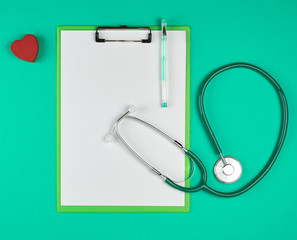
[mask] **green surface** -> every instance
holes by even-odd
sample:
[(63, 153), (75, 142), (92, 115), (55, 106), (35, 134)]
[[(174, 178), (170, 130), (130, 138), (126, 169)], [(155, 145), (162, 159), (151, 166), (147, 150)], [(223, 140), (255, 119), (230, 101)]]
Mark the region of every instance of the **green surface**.
[[(0, 239), (195, 239), (297, 239), (296, 219), (297, 215), (296, 161), (297, 75), (297, 1), (256, 0), (242, 1), (156, 1), (85, 1), (81, 2), (69, 1), (17, 1), (1, 1), (0, 10), (1, 33), (0, 46), (1, 79), (0, 84), (1, 119), (0, 132), (1, 179), (0, 220)], [(279, 125), (279, 105), (274, 93), (262, 78), (244, 70), (233, 70), (220, 76), (220, 80), (209, 86), (205, 101), (207, 113), (224, 153), (238, 158), (243, 164), (244, 170), (241, 182), (233, 186), (225, 186), (214, 179), (211, 173), (213, 164), (218, 158), (209, 144), (207, 135), (198, 117), (195, 104), (197, 89), (206, 75), (215, 68), (233, 62), (247, 62), (260, 66), (277, 79), (287, 96), (289, 108), (289, 128), (284, 146), (275, 164), (269, 173), (255, 188), (243, 195), (232, 199), (219, 198), (203, 192), (191, 194), (191, 213), (116, 214), (56, 213), (56, 27), (60, 25), (159, 25), (162, 18), (166, 18), (170, 25), (191, 25), (191, 138), (191, 148), (203, 161), (210, 172), (209, 184), (220, 190), (229, 190), (239, 186), (261, 167), (272, 149)], [(14, 57), (9, 49), (10, 43), (28, 33), (36, 34), (40, 44), (40, 52), (35, 63), (28, 63)], [(226, 231), (230, 225), (232, 230)], [(234, 112), (238, 113), (234, 119)]]
[[(72, 31), (96, 30), (97, 26), (59, 26), (57, 29), (57, 112), (57, 182), (57, 212), (113, 212), (117, 213), (124, 212), (143, 212), (141, 213), (150, 212), (158, 212), (156, 213), (165, 212), (175, 212), (173, 213), (181, 212), (185, 213), (190, 211), (190, 196), (187, 192), (185, 195), (184, 206), (78, 206), (80, 205), (70, 206), (61, 205), (61, 151), (63, 151), (61, 147), (61, 81), (64, 81), (61, 78), (61, 31), (73, 30)], [(190, 26), (171, 26), (167, 29), (170, 31), (185, 31), (186, 35), (186, 42), (187, 46), (186, 53), (186, 92), (185, 103), (186, 101), (185, 110), (185, 148), (190, 149), (190, 31)], [(185, 154), (185, 176), (189, 176), (190, 168), (190, 163)], [(151, 30), (161, 30), (161, 26), (150, 26)], [(190, 187), (190, 179), (185, 182), (185, 187)]]

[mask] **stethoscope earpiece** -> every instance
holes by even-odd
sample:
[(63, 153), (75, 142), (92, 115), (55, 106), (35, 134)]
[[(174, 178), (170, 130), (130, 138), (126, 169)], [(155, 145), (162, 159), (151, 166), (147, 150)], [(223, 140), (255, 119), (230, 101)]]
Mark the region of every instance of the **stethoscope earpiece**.
[(132, 104), (128, 106), (128, 111), (131, 113), (135, 112), (137, 109), (138, 108), (134, 105)]
[(115, 131), (116, 133), (118, 132), (117, 129), (118, 122), (120, 122), (120, 121), (131, 113), (134, 113), (137, 109), (137, 107), (135, 105), (131, 104), (128, 107), (127, 112), (125, 112), (125, 114), (120, 117), (122, 118), (119, 118), (117, 122), (113, 126), (111, 130), (108, 135), (104, 138), (104, 141), (110, 143), (115, 141), (115, 137), (114, 135)]
[(115, 141), (115, 138), (113, 134), (111, 133), (110, 133), (104, 138), (105, 142), (106, 142), (110, 143)]

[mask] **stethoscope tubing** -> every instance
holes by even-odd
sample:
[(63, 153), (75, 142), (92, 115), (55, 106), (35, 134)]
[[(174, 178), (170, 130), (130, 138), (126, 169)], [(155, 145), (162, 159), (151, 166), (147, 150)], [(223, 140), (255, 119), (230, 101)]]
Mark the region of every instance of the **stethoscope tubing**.
[(288, 106), (286, 98), (284, 92), (280, 86), (272, 76), (262, 69), (254, 65), (245, 63), (233, 63), (222, 67), (210, 74), (206, 79), (202, 85), (201, 90), (199, 94), (199, 101), (198, 105), (200, 114), (206, 125), (208, 131), (217, 150), (220, 155), (222, 155), (222, 151), (206, 116), (205, 112), (204, 101), (204, 97), (205, 91), (210, 81), (214, 78), (219, 74), (230, 69), (237, 68), (245, 68), (250, 69), (260, 74), (265, 77), (272, 86), (273, 86), (277, 93), (281, 104), (281, 126), (277, 142), (272, 154), (269, 159), (267, 163), (257, 176), (254, 178), (242, 188), (236, 191), (228, 193), (221, 192), (213, 189), (206, 184), (203, 189), (218, 196), (225, 197), (232, 197), (237, 196), (244, 193), (250, 189), (254, 186), (264, 177), (274, 164), (277, 157), (283, 145), (286, 135), (288, 124)]
[[(202, 85), (199, 95), (198, 110), (207, 128), (206, 128), (217, 151), (226, 165), (221, 148), (218, 142), (206, 116), (204, 104), (204, 97), (206, 89), (210, 81), (216, 77), (219, 74), (230, 69), (237, 68), (248, 68), (264, 76), (277, 92), (281, 105), (281, 126), (277, 142), (272, 154), (264, 167), (255, 178), (254, 178), (239, 190), (231, 192), (221, 192), (214, 189), (207, 185), (207, 172), (205, 166), (197, 156), (191, 151), (187, 149), (180, 143), (159, 129), (147, 122), (134, 116), (130, 116), (130, 111), (127, 112), (119, 118), (112, 129), (115, 133), (120, 141), (132, 154), (149, 168), (165, 180), (167, 184), (176, 189), (185, 192), (196, 192), (202, 190), (221, 197), (233, 197), (244, 193), (256, 185), (267, 173), (273, 165), (284, 143), (288, 125), (288, 107), (285, 95), (281, 87), (274, 79), (274, 78), (262, 69), (251, 64), (243, 63), (234, 63), (221, 67), (208, 76)], [(148, 126), (182, 149), (192, 162), (193, 167), (194, 163), (199, 167), (201, 174), (201, 178), (198, 184), (192, 187), (184, 187), (180, 185), (175, 181), (164, 175), (146, 161), (137, 153), (133, 149), (124, 139), (119, 132), (118, 126), (123, 119), (128, 118), (136, 120)]]

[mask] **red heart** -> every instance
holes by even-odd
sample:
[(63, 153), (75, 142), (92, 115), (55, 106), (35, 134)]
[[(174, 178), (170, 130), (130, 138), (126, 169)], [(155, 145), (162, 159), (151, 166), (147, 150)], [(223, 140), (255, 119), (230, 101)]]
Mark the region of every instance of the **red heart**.
[(35, 36), (31, 34), (28, 34), (24, 36), (22, 40), (17, 40), (12, 43), (10, 48), (11, 48), (12, 53), (17, 57), (25, 61), (31, 62), (35, 62), (38, 53), (39, 47), (38, 42)]

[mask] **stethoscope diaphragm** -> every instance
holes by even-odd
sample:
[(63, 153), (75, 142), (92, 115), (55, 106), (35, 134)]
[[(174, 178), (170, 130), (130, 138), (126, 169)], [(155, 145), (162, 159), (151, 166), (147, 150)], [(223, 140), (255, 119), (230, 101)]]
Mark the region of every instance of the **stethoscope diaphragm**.
[(217, 179), (221, 182), (228, 184), (236, 182), (241, 176), (242, 172), (242, 168), (240, 162), (234, 158), (230, 157), (224, 157), (224, 159), (226, 163), (224, 163), (223, 159), (219, 159), (216, 163), (214, 167), (214, 173)]

